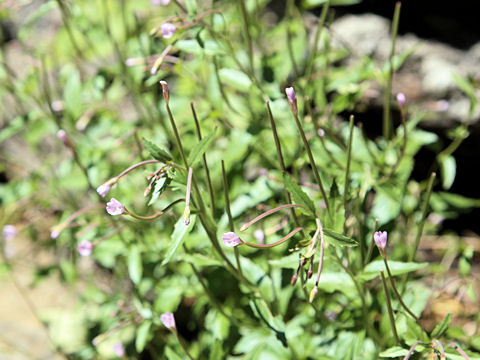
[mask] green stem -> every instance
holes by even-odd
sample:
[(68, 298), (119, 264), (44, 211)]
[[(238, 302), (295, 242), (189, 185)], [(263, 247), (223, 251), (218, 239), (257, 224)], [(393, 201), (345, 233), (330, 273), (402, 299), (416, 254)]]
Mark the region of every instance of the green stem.
[[(226, 210), (229, 222), (229, 228), (231, 232), (235, 231), (233, 219), (231, 212), (229, 196), (228, 185), (225, 168), (225, 164), (223, 158), (221, 162), (222, 169), (222, 173), (224, 192)], [(242, 276), (242, 270), (239, 255), (238, 248), (236, 247), (235, 246), (234, 250), (237, 266), (239, 272)]]
[(390, 111), (391, 103), (391, 93), (394, 69), (393, 68), (393, 59), (395, 52), (395, 48), (399, 22), (401, 3), (397, 1), (395, 8), (392, 24), (391, 32), (392, 44), (390, 53), (389, 58), (389, 71), (387, 79), (387, 83), (385, 92), (384, 96), (383, 121), (383, 135), (386, 139), (390, 139), (392, 135), (392, 130), (391, 109)]
[[(215, 218), (215, 200), (213, 187), (210, 175), (210, 172), (206, 158), (206, 154), (205, 153), (202, 155), (204, 167), (206, 174), (207, 184), (208, 186), (211, 205), (212, 214), (212, 218)], [(201, 142), (202, 138), (201, 129), (197, 116), (194, 106), (193, 102), (190, 102), (190, 104), (194, 119), (198, 138)]]
[(267, 244), (258, 244), (247, 242), (243, 242), (244, 245), (255, 248), (269, 248), (274, 247), (284, 242), (294, 236), (295, 234), (303, 229), (302, 227), (298, 227), (292, 231), (284, 237), (277, 241), (273, 243)]
[(408, 307), (404, 302), (396, 287), (395, 282), (391, 273), (390, 268), (389, 268), (387, 259), (386, 254), (382, 253), (382, 257), (388, 274), (390, 283), (394, 292), (398, 299), (398, 300), (407, 313), (416, 321), (419, 326), (423, 329), (422, 325), (420, 324), (419, 319)]
[[(267, 98), (266, 104), (271, 125), (274, 139), (276, 147), (277, 155), (280, 165), (282, 171), (287, 172), (285, 163), (282, 152), (281, 143), (278, 134), (275, 121), (270, 107), (269, 101)], [(291, 211), (292, 216), (297, 227), (300, 227), (299, 220), (293, 207)], [(288, 203), (292, 204), (292, 198), (290, 192), (285, 188), (286, 198)], [(302, 236), (306, 236), (305, 235), (302, 229)]]
[(172, 329), (172, 331), (178, 339), (179, 343), (187, 356), (190, 360), (195, 360), (195, 359), (190, 353), (186, 345), (183, 340), (178, 333), (177, 329), (174, 329), (174, 332)]
[(305, 206), (298, 204), (285, 204), (269, 210), (263, 213), (252, 220), (244, 224), (240, 229), (240, 231), (244, 231), (246, 230), (252, 225), (262, 219), (274, 213), (286, 208), (303, 207)]
[(407, 129), (405, 117), (405, 112), (403, 108), (403, 106), (400, 110), (401, 114), (401, 120), (404, 131), (403, 138), (403, 140), (400, 154), (397, 159), (396, 163), (395, 163), (387, 177), (387, 180), (391, 178), (400, 164), (400, 163), (403, 158), (404, 157), (407, 144)]
[(248, 14), (245, 3), (245, 0), (241, 0), (239, 1), (241, 13), (244, 25), (244, 30), (247, 42), (248, 54), (249, 58), (250, 70), (253, 76), (254, 70), (253, 48), (252, 40), (250, 32), (249, 20), (248, 19)]
[(350, 117), (350, 124), (349, 138), (347, 150), (347, 162), (345, 176), (344, 197), (344, 205), (345, 213), (347, 210), (347, 205), (349, 186), (350, 171), (351, 159), (352, 144), (353, 140), (354, 124), (354, 118), (352, 114)]
[(333, 250), (334, 255), (338, 263), (345, 271), (349, 276), (353, 282), (361, 301), (362, 305), (362, 310), (364, 325), (366, 326), (367, 332), (377, 343), (383, 343), (383, 340), (375, 330), (371, 323), (368, 315), (368, 311), (365, 298), (365, 294), (362, 287), (358, 281), (356, 277), (348, 266), (344, 265), (343, 262), (337, 253), (336, 249)]
[(309, 158), (311, 168), (312, 168), (315, 178), (320, 188), (320, 190), (326, 206), (330, 221), (333, 223), (333, 218), (330, 207), (326, 192), (317, 167), (309, 144), (299, 119), (298, 114), (294, 111), (294, 116), (296, 123), (298, 129), (300, 133)]
[(326, 0), (328, 1), (322, 6), (322, 12), (320, 16), (320, 20), (318, 21), (315, 36), (314, 42), (312, 46), (312, 50), (306, 64), (306, 83), (309, 84), (313, 70), (314, 62), (317, 55), (318, 45), (323, 28), (325, 23), (329, 8), (330, 4), (330, 0)]
[[(240, 327), (240, 323), (234, 318), (230, 315), (229, 315), (225, 312), (220, 304), (213, 295), (208, 288), (203, 279), (200, 273), (193, 263), (190, 263), (192, 269), (196, 277), (203, 289), (210, 302), (219, 312), (221, 314), (228, 320), (233, 324), (239, 327)], [(185, 252), (189, 253), (189, 251), (185, 244), (183, 244), (183, 249), (184, 247)]]
[(425, 201), (423, 205), (422, 213), (422, 217), (419, 224), (415, 240), (413, 249), (408, 258), (409, 261), (413, 261), (418, 248), (421, 237), (423, 233), (423, 230), (428, 211), (428, 207), (430, 200), (431, 192), (432, 194), (433, 183), (437, 173), (432, 173), (429, 179), (427, 186), (427, 191)]
[(389, 294), (387, 286), (385, 277), (383, 271), (380, 271), (383, 287), (385, 295), (386, 303), (388, 312), (393, 334), (394, 335), (395, 343), (397, 346), (399, 343), (399, 341), (396, 328), (394, 316), (393, 311), (391, 304), (390, 294)]
[(369, 262), (372, 255), (375, 242), (373, 237), (378, 228), (378, 219), (375, 219), (375, 223), (374, 228), (372, 235), (371, 241), (368, 248), (367, 253), (367, 254), (363, 263), (363, 267), (365, 267)]
[(152, 215), (148, 216), (143, 216), (133, 213), (125, 208), (125, 215), (129, 215), (137, 219), (142, 220), (153, 220), (161, 216), (166, 212), (172, 208), (172, 207), (181, 202), (185, 201), (185, 199), (177, 199), (167, 206), (167, 207), (160, 211)]

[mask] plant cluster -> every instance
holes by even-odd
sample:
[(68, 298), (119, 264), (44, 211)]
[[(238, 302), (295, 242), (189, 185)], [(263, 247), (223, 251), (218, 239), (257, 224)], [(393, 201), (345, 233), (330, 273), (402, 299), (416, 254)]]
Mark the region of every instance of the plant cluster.
[[(18, 255), (7, 250), (18, 234), (28, 234), (34, 244), (57, 254), (52, 264), (36, 266), (36, 281), (56, 273), (82, 300), (69, 322), (74, 341), (59, 342), (59, 334), (49, 330), (52, 349), (67, 358), (220, 359), (336, 359), (421, 358), (431, 353), (435, 358), (480, 359), (480, 334), (471, 337), (459, 326), (451, 326), (452, 312), (432, 328), (421, 316), (434, 294), (426, 279), (436, 271), (420, 258), (418, 252), (423, 236), (438, 234), (438, 218), (456, 217), (459, 211), (477, 202), (447, 192), (455, 177), (454, 151), (468, 135), (468, 125), (460, 125), (423, 179), (412, 176), (416, 155), (423, 147), (442, 148), (437, 136), (418, 127), (424, 114), (402, 94), (391, 95), (393, 75), (410, 53), (395, 54), (396, 31), (400, 15), (400, 3), (393, 10), (391, 58), (383, 65), (364, 57), (347, 66), (341, 61), (350, 55), (347, 47), (339, 45), (329, 27), (335, 5), (346, 1), (266, 1), (125, 0), (77, 1), (51, 0), (40, 5), (20, 27), (17, 41), (34, 55), (20, 76), (13, 61), (2, 47), (0, 74), (1, 88), (11, 106), (1, 123), (2, 169), (13, 179), (0, 187), (3, 240), (2, 274), (14, 273)], [(373, 119), (382, 135), (371, 137), (352, 115), (371, 81), (379, 83), (384, 90), (384, 118)], [(455, 254), (463, 265), (458, 281), (468, 296), (475, 298), (471, 269), (472, 249), (460, 241)], [(48, 41), (33, 42), (38, 21), (50, 15), (62, 23)], [(11, 146), (23, 147), (20, 157), (9, 150)], [(56, 318), (41, 319), (52, 330)], [(4, 18), (16, 9), (0, 7)], [(458, 80), (468, 92), (470, 84)], [(308, 10), (319, 10), (314, 18)]]

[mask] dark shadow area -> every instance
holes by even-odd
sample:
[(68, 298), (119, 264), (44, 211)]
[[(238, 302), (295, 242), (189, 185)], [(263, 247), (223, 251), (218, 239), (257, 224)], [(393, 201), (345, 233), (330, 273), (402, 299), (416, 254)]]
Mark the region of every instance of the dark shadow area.
[[(420, 1), (411, 0), (402, 2), (399, 29), (399, 34), (413, 33), (422, 38), (446, 43), (456, 48), (463, 49), (467, 49), (480, 40), (480, 28), (478, 25), (478, 19), (477, 2), (473, 1), (458, 1), (454, 3), (445, 1)], [(337, 17), (347, 14), (354, 14), (373, 13), (391, 20), (393, 17), (395, 1), (376, 0), (364, 0), (359, 4), (351, 6), (341, 7), (335, 7), (335, 12)]]

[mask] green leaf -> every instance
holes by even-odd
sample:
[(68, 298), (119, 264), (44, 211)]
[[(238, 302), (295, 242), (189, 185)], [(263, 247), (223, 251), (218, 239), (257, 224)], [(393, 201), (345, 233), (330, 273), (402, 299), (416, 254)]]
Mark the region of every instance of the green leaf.
[(221, 266), (222, 264), (220, 261), (214, 258), (210, 257), (200, 254), (184, 254), (182, 258), (186, 261), (199, 267), (216, 266)]
[(252, 298), (250, 301), (250, 306), (254, 314), (267, 325), (270, 329), (274, 331), (278, 340), (287, 348), (287, 340), (285, 334), (285, 325), (282, 320), (278, 317), (274, 317), (271, 312), (268, 306), (264, 300), (259, 298)]
[(205, 54), (210, 55), (220, 55), (224, 53), (224, 51), (219, 44), (215, 41), (209, 39), (204, 42), (202, 48), (196, 39), (187, 39), (185, 40), (180, 40), (176, 42), (175, 47), (179, 50), (197, 55), (201, 55)]
[(150, 141), (145, 138), (142, 138), (145, 147), (149, 152), (151, 156), (155, 159), (165, 163), (172, 160), (172, 156), (165, 150), (159, 147)]
[(140, 250), (138, 246), (131, 246), (129, 250), (127, 258), (128, 262), (128, 269), (130, 277), (134, 284), (138, 284), (141, 280), (143, 271), (143, 267)]
[(219, 70), (219, 75), (221, 82), (226, 84), (240, 91), (247, 92), (251, 91), (252, 82), (246, 74), (241, 71), (234, 69), (223, 68)]
[(357, 241), (353, 239), (336, 232), (332, 230), (327, 229), (323, 229), (324, 234), (330, 238), (329, 242), (335, 245), (342, 246), (348, 246), (350, 247), (359, 245)]
[(196, 216), (191, 214), (190, 218), (190, 222), (188, 226), (186, 226), (183, 217), (180, 217), (175, 225), (174, 230), (171, 236), (171, 244), (166, 256), (160, 265), (164, 266), (172, 259), (176, 252), (178, 248), (181, 244), (186, 234), (190, 232), (193, 228), (195, 222)]
[(293, 180), (287, 173), (283, 173), (284, 184), (286, 188), (291, 194), (295, 203), (304, 206), (311, 214), (315, 216), (316, 214), (314, 203), (312, 201), (308, 196), (301, 188), (300, 186), (296, 184)]
[[(363, 0), (331, 0), (330, 2), (330, 6), (347, 6), (357, 4), (361, 2)], [(326, 3), (328, 1), (326, 0), (304, 0), (302, 4), (305, 8), (309, 9), (312, 8), (317, 7)]]
[(328, 293), (334, 293), (335, 291), (339, 291), (347, 295), (351, 295), (351, 294), (355, 293), (355, 286), (352, 280), (349, 275), (345, 273), (335, 272), (326, 272), (321, 274), (320, 280), (318, 285), (320, 290), (322, 290)]
[[(429, 263), (417, 263), (409, 262), (391, 261), (387, 261), (393, 277), (394, 276), (399, 275), (419, 270), (427, 266)], [(384, 271), (385, 276), (388, 277), (388, 274), (385, 267), (383, 260), (377, 260), (368, 264), (360, 275), (360, 278), (363, 280), (368, 281), (378, 276), (379, 276), (380, 271)]]
[(167, 346), (165, 349), (165, 359), (172, 360), (184, 360), (183, 358), (174, 352), (174, 350)]
[(195, 164), (203, 155), (213, 140), (216, 132), (216, 127), (209, 135), (203, 138), (200, 142), (196, 144), (190, 152), (188, 159), (188, 162), (189, 166), (193, 168)]
[(452, 313), (448, 313), (444, 319), (438, 324), (435, 327), (431, 334), (431, 337), (434, 338), (440, 338), (448, 329), (448, 327), (451, 321)]
[(386, 350), (379, 354), (380, 357), (389, 358), (394, 358), (407, 355), (409, 351), (398, 346), (396, 346)]
[(158, 198), (168, 187), (172, 180), (169, 176), (165, 176), (156, 181), (152, 195), (150, 201), (148, 202), (148, 206), (149, 206), (155, 203), (155, 202)]
[(442, 176), (442, 187), (447, 190), (451, 187), (454, 181), (456, 173), (456, 162), (454, 157), (450, 155), (449, 156), (441, 157), (439, 158), (441, 168), (440, 168)]
[(148, 339), (150, 327), (151, 327), (151, 321), (144, 321), (137, 329), (136, 333), (135, 346), (137, 353), (141, 353), (145, 347), (146, 344)]

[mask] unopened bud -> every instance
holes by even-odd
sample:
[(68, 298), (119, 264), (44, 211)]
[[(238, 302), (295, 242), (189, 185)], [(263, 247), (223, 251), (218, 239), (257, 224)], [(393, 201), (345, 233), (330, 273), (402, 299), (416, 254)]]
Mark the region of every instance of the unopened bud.
[(387, 239), (388, 235), (386, 231), (381, 232), (379, 231), (378, 231), (374, 233), (374, 240), (379, 249), (383, 252), (385, 250), (387, 243)]
[(309, 268), (307, 274), (308, 278), (311, 278), (313, 275), (313, 257), (312, 255), (310, 262)]
[(187, 227), (190, 223), (190, 210), (189, 206), (187, 206), (184, 211), (183, 218), (184, 216), (184, 222)]
[(169, 98), (170, 98), (168, 85), (166, 81), (162, 80), (161, 82), (160, 80), (161, 87), (162, 85), (163, 95), (164, 99), (167, 105), (169, 104)]
[(405, 94), (400, 92), (396, 96), (397, 103), (399, 107), (403, 107), (406, 103), (406, 98)]
[(150, 193), (151, 189), (151, 187), (149, 186), (145, 189), (144, 193), (144, 197), (145, 197)]
[(298, 274), (297, 272), (292, 276), (291, 281), (291, 285), (295, 285), (296, 282), (298, 278)]
[(309, 302), (311, 303), (314, 299), (318, 292), (318, 286), (315, 286), (312, 290), (309, 297)]
[(66, 147), (71, 148), (72, 148), (72, 146), (65, 131), (66, 130), (61, 129), (57, 131), (57, 135), (58, 139), (59, 139), (63, 142)]
[(63, 101), (59, 100), (53, 100), (51, 104), (51, 109), (56, 112), (60, 112), (64, 110), (64, 105)]
[(285, 89), (285, 90), (287, 97), (289, 103), (291, 108), (295, 115), (297, 115), (298, 114), (297, 101), (295, 92), (293, 87), (289, 87)]

